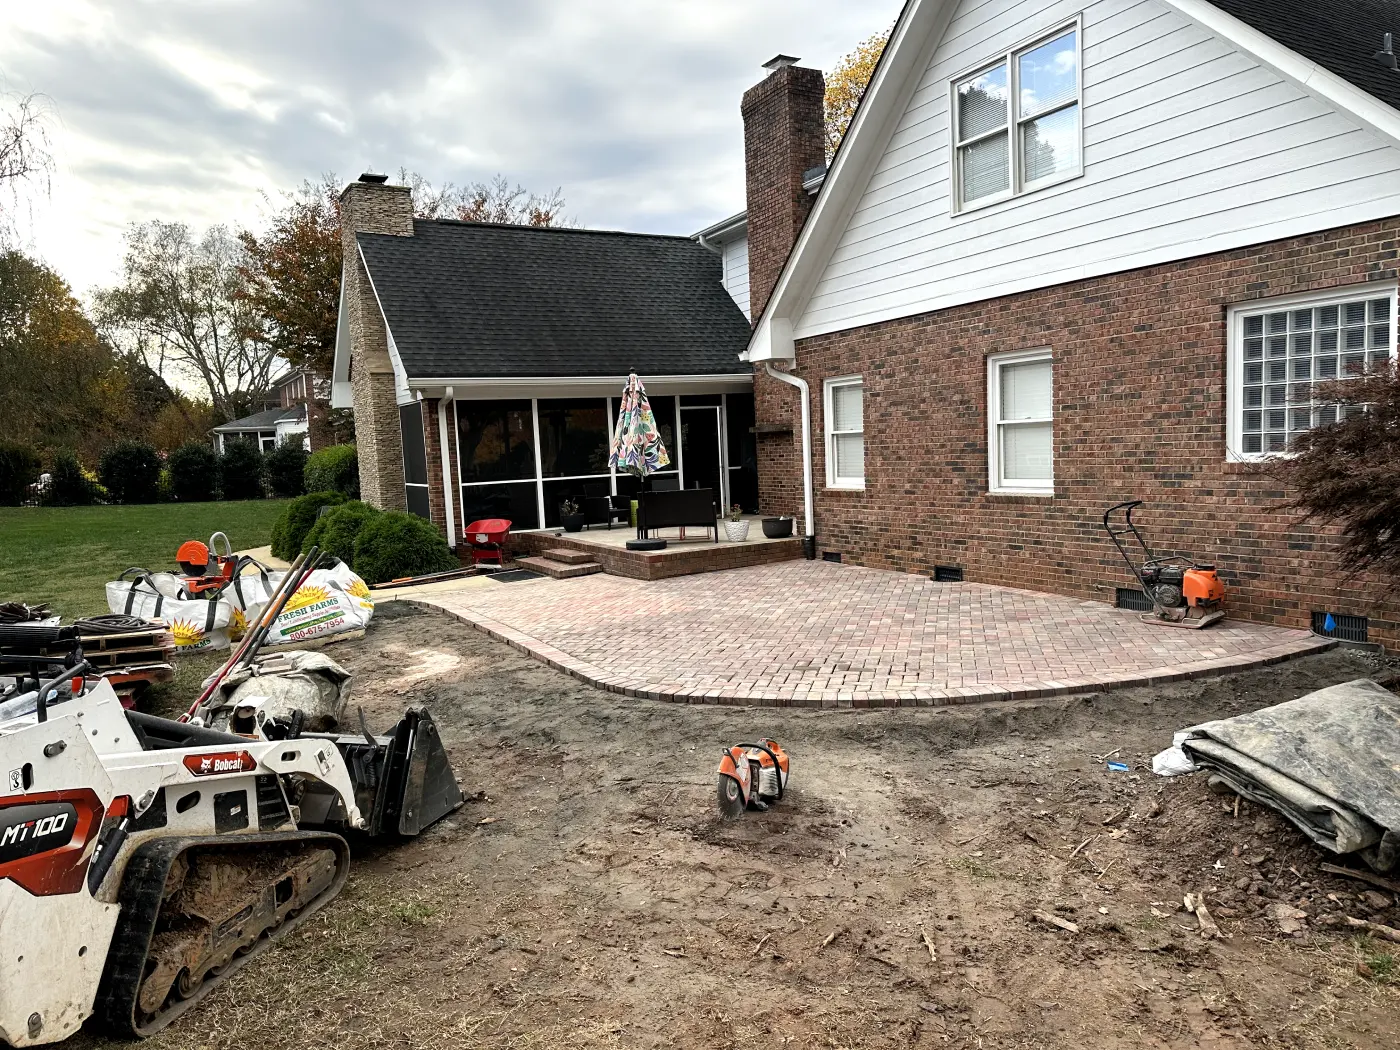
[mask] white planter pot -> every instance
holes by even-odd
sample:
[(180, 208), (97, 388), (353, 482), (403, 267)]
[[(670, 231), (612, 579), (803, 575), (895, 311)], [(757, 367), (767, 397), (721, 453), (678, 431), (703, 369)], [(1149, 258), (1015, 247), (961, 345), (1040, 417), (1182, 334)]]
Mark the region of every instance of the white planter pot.
[(725, 520), (724, 526), (727, 539), (731, 542), (741, 542), (746, 541), (750, 524), (750, 521), (737, 521)]

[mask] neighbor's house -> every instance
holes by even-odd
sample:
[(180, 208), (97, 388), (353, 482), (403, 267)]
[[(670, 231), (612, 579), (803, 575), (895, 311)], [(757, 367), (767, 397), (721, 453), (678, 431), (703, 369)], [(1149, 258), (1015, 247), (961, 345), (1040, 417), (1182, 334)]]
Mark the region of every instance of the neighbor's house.
[(320, 383), (307, 369), (297, 368), (286, 373), (275, 382), (262, 410), (249, 416), (212, 428), (216, 450), (222, 452), (232, 441), (245, 440), (256, 444), (265, 453), (290, 440), (298, 440), (309, 452), (311, 445), (308, 430), (308, 404), (315, 386)]
[[(746, 356), (755, 366), (761, 502), (766, 512), (804, 504), (804, 463), (810, 466), (817, 547), (857, 563), (928, 573), (943, 565), (969, 579), (1111, 601), (1129, 579), (1098, 523), (1107, 504), (1144, 498), (1150, 540), (1218, 565), (1233, 615), (1307, 628), (1317, 612), (1369, 615), (1372, 640), (1398, 641), (1395, 609), (1337, 571), (1333, 531), (1300, 525), (1277, 506), (1284, 494), (1255, 469), (1300, 431), (1335, 418), (1335, 409), (1312, 399), (1307, 384), (1393, 359), (1395, 342), (1400, 200), (1400, 80), (1382, 34), (1399, 29), (1396, 3), (1243, 0), (910, 0), (814, 204), (800, 184), (822, 157), (819, 72), (780, 66), (745, 97), (748, 267), (755, 331)], [(800, 423), (805, 396), (814, 435), (806, 456)]]
[(751, 326), (723, 284), (722, 255), (691, 238), (560, 228), (538, 228), (413, 218), (409, 189), (387, 184), (383, 176), (363, 175), (341, 196), (344, 260), (341, 304), (332, 385), (332, 406), (354, 408), (362, 498), (381, 508), (406, 509), (436, 522), (455, 546), (466, 525), (480, 518), (505, 517), (518, 531), (556, 526), (562, 501), (587, 495), (635, 493), (638, 480), (615, 474), (608, 465), (609, 441), (629, 372), (643, 378), (679, 485), (713, 489), (717, 503), (757, 504), (752, 373), (740, 360)]

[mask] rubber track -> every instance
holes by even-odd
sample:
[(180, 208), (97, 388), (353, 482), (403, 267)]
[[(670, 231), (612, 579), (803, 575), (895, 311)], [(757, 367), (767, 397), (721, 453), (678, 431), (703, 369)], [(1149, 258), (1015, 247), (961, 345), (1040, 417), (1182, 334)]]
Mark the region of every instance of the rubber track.
[[(346, 841), (336, 834), (311, 832), (280, 832), (229, 836), (172, 838), (146, 843), (137, 850), (126, 866), (119, 901), (122, 908), (94, 1005), (93, 1023), (106, 1033), (119, 1038), (143, 1038), (158, 1032), (190, 1009), (338, 894), (348, 874), (349, 852)], [(136, 1018), (137, 1000), (171, 865), (186, 849), (210, 847), (230, 851), (263, 845), (284, 846), (294, 844), (333, 849), (337, 858), (337, 875), (332, 887), (299, 913), (262, 937), (247, 954), (233, 958), (219, 975), (206, 977), (200, 988), (189, 998), (175, 1002), (144, 1026)]]

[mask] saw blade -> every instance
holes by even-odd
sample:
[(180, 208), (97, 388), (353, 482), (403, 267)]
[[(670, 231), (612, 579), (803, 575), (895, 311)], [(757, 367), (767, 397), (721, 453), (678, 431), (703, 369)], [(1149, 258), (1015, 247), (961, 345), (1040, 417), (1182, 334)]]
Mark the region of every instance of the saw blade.
[(734, 818), (742, 815), (746, 807), (741, 788), (738, 782), (734, 778), (721, 773), (718, 777), (717, 790), (717, 799), (720, 812), (723, 817)]

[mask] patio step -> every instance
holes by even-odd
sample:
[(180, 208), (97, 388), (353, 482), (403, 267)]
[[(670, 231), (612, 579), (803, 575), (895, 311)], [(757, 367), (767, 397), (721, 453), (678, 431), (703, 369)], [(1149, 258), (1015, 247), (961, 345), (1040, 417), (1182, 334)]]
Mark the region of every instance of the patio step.
[(526, 568), (543, 574), (555, 579), (568, 579), (602, 572), (602, 565), (586, 559), (583, 563), (566, 564), (548, 557), (524, 557), (516, 559), (515, 564), (519, 567)]
[(544, 551), (541, 556), (546, 559), (568, 565), (580, 565), (592, 561), (592, 555), (585, 551), (566, 548), (552, 548)]

